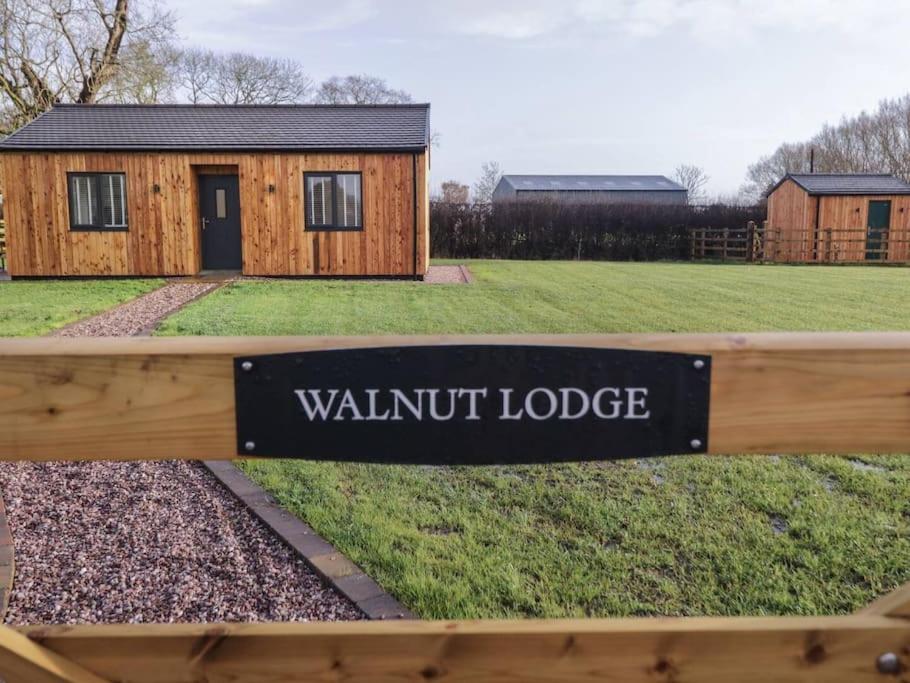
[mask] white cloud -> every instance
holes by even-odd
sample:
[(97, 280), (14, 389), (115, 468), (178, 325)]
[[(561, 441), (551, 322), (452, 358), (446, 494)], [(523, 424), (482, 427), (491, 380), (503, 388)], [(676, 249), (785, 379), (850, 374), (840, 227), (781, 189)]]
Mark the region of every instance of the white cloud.
[(608, 33), (638, 37), (655, 37), (671, 30), (684, 31), (698, 38), (713, 41), (724, 38), (735, 39), (759, 35), (765, 30), (776, 29), (795, 32), (832, 30), (852, 37), (876, 36), (910, 20), (910, 2), (870, 2), (866, 0), (692, 0), (567, 0), (563, 2), (548, 0), (436, 0), (432, 10), (442, 19), (442, 26), (461, 33), (517, 40), (557, 34), (565, 36)]
[(256, 40), (263, 38), (263, 32), (272, 33), (276, 31), (300, 33), (308, 33), (343, 30), (364, 23), (378, 13), (377, 0), (335, 0), (331, 3), (306, 2), (304, 11), (300, 11), (303, 3), (292, 0), (221, 0), (217, 3), (197, 0), (167, 0), (167, 6), (177, 12), (182, 33), (192, 41), (202, 43), (217, 42), (216, 49), (224, 49), (225, 38), (237, 36), (249, 43), (248, 31), (238, 31), (238, 27), (253, 27)]
[[(374, 0), (348, 0), (340, 1), (336, 0), (328, 5), (332, 8), (328, 12), (308, 12), (308, 21), (301, 24), (296, 28), (305, 31), (322, 31), (343, 29), (364, 22), (377, 14), (378, 9)], [(320, 3), (319, 7), (326, 7)]]

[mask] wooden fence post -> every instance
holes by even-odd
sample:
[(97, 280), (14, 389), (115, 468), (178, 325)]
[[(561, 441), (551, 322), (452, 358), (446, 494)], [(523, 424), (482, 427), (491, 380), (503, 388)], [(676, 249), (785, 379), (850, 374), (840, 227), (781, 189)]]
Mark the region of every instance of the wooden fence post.
[(748, 221), (746, 227), (745, 260), (748, 262), (754, 262), (756, 255), (755, 243), (756, 229), (756, 223), (753, 221)]

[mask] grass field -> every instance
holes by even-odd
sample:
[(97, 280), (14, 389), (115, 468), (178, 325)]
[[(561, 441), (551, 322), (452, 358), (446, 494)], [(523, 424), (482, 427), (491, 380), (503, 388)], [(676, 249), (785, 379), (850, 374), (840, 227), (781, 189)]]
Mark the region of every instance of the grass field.
[(41, 335), (71, 322), (99, 313), (116, 305), (152, 290), (161, 285), (161, 280), (124, 279), (120, 280), (65, 280), (31, 281), (0, 281), (0, 337)]
[(245, 281), (221, 290), (164, 322), (163, 334), (319, 334), (573, 332), (604, 332), (910, 329), (910, 269), (841, 267), (721, 266), (658, 263), (654, 264), (546, 262), (475, 262), (470, 266), (478, 281), (474, 286), (444, 285), (429, 286), (412, 282), (293, 281)]
[[(910, 457), (854, 457), (684, 457), (596, 464), (495, 468), (419, 468), (248, 461), (245, 470), (422, 617), (797, 614), (848, 613), (910, 577)], [(190, 306), (164, 324), (166, 334), (342, 334), (469, 332), (584, 332), (910, 329), (910, 303), (905, 295), (910, 276), (906, 269), (773, 267), (648, 264), (479, 262), (471, 265), (478, 282), (471, 286), (429, 286), (403, 282), (240, 282)]]

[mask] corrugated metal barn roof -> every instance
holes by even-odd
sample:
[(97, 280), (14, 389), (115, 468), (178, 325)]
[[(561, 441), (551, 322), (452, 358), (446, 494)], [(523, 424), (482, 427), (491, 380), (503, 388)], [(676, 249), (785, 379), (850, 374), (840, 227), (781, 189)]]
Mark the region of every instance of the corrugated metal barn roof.
[(503, 179), (518, 191), (669, 191), (686, 192), (684, 187), (661, 175), (511, 175), (504, 175)]
[(429, 145), (429, 104), (411, 105), (58, 105), (0, 142), (0, 149), (11, 150), (47, 149), (120, 150), (423, 150)]

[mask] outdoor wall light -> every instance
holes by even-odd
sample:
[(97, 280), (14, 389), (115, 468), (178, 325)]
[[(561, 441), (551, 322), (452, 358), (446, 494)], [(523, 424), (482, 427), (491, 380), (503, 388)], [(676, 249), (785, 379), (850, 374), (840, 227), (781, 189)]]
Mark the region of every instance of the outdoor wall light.
[(158, 194), (160, 194), (161, 190), (161, 188), (159, 184), (155, 183), (154, 185), (153, 183), (152, 189), (153, 193)]
[(275, 193), (276, 188), (274, 184), (269, 184), (268, 187), (268, 192), (271, 193)]

